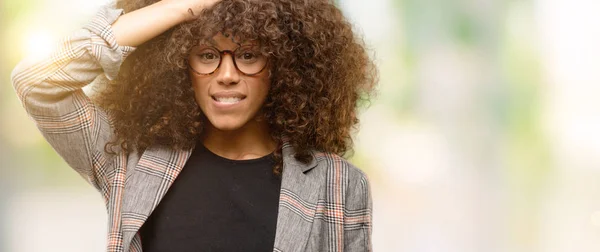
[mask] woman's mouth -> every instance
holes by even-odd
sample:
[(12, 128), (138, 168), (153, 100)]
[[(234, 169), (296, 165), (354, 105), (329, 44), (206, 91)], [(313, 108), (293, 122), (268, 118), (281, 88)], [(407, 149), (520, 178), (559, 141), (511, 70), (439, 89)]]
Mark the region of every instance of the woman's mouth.
[(246, 95), (236, 91), (222, 91), (211, 94), (211, 97), (215, 103), (214, 103), (217, 108), (223, 109), (227, 109), (232, 108), (241, 102), (246, 98)]
[(235, 104), (239, 102), (245, 98), (239, 97), (218, 97), (212, 96), (213, 100), (214, 100), (219, 103), (226, 104)]

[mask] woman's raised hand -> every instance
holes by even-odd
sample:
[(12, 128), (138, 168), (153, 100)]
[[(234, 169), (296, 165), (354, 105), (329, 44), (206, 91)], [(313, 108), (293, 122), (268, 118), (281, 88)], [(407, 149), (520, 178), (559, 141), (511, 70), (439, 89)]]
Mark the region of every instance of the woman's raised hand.
[(137, 46), (153, 38), (180, 23), (196, 19), (200, 14), (203, 9), (211, 7), (220, 0), (162, 0), (153, 4), (125, 14), (119, 17), (117, 21), (112, 25), (112, 29), (118, 44), (124, 46)]

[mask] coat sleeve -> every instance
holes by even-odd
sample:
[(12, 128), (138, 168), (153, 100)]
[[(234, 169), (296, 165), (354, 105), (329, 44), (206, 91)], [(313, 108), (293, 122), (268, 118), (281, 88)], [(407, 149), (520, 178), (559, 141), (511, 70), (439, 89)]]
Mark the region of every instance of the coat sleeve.
[(111, 138), (113, 134), (107, 114), (97, 106), (83, 92), (82, 88), (94, 81), (104, 84), (117, 76), (121, 64), (127, 55), (135, 50), (135, 47), (119, 46), (112, 32), (111, 25), (124, 11), (104, 5), (88, 25), (61, 40), (53, 52), (48, 56), (35, 59), (30, 57), (19, 62), (12, 72), (11, 77), (14, 89), (26, 111), (50, 145), (72, 168), (97, 188), (107, 186), (110, 177), (114, 172), (104, 152), (104, 146)]
[(350, 175), (347, 189), (344, 213), (344, 251), (352, 252), (359, 251), (372, 251), (371, 234), (372, 236), (372, 200), (369, 180), (367, 176), (357, 168)]

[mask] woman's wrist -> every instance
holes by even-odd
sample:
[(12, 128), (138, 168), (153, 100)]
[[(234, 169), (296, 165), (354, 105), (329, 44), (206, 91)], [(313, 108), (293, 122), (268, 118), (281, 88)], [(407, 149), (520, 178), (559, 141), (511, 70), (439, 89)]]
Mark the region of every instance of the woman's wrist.
[(185, 16), (182, 12), (182, 6), (170, 1), (161, 1), (151, 5), (125, 14), (118, 18), (116, 22), (112, 24), (113, 32), (119, 45), (137, 46), (149, 40), (184, 21), (185, 21)]
[(163, 0), (153, 4), (125, 14), (118, 18), (112, 26), (118, 45), (137, 46), (149, 40), (175, 26), (183, 22), (192, 20), (198, 17), (203, 9), (211, 6), (220, 0)]
[(169, 9), (173, 13), (177, 13), (180, 23), (183, 22), (192, 20), (198, 17), (203, 9), (213, 5), (218, 1), (214, 0), (191, 0), (187, 1), (183, 0), (162, 0), (156, 4), (164, 4), (165, 8)]
[(165, 10), (165, 12), (172, 16), (176, 19), (176, 23), (178, 24), (190, 19), (191, 13), (190, 15), (189, 9), (191, 9), (191, 7), (187, 5), (185, 1), (176, 1), (178, 0), (173, 1), (163, 0), (156, 3), (155, 4), (160, 6), (160, 8)]

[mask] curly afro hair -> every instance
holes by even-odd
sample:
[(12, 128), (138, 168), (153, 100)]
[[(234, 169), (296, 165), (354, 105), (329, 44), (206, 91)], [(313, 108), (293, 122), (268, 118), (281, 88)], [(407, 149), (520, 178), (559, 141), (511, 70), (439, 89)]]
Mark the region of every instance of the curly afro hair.
[[(269, 74), (271, 85), (268, 96), (263, 108), (264, 117), (269, 124), (271, 136), (278, 142), (273, 173), (280, 176), (282, 169), (281, 147), (286, 140), (295, 150), (297, 160), (310, 163), (313, 150), (345, 156), (352, 148), (351, 134), (358, 122), (357, 113), (358, 106), (371, 97), (377, 80), (377, 71), (365, 48), (363, 40), (354, 34), (351, 25), (336, 6), (328, 0), (222, 0), (210, 8), (203, 10), (198, 19), (178, 25), (138, 47), (123, 63), (119, 75), (96, 100), (111, 115), (116, 136), (107, 146), (107, 152), (114, 146), (119, 146), (126, 151), (142, 151), (154, 144), (169, 146), (177, 149), (191, 149), (199, 139), (203, 128), (202, 112), (196, 102), (187, 69), (186, 59), (191, 48), (204, 39), (212, 37), (220, 32), (230, 34), (239, 41), (256, 40), (261, 44), (262, 51), (270, 58)], [(158, 0), (119, 0), (116, 7), (128, 12), (154, 3)]]

